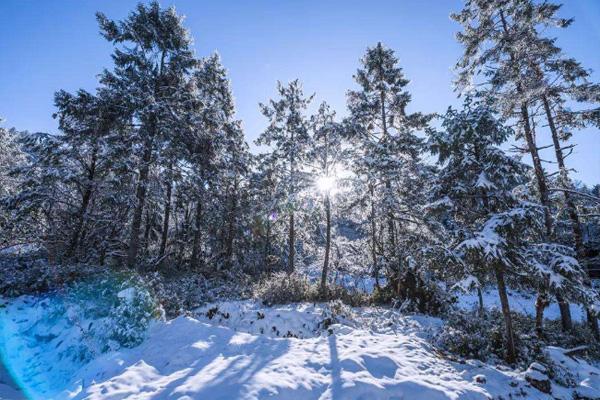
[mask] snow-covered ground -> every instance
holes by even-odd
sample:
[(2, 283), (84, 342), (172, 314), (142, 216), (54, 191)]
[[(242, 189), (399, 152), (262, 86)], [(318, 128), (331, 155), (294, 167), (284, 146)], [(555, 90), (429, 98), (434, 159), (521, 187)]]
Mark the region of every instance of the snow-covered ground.
[[(536, 294), (510, 290), (509, 296), (511, 311), (520, 313), (531, 317), (535, 317), (535, 308)], [(478, 306), (478, 298), (476, 292), (473, 291), (468, 293), (464, 293), (460, 292), (458, 296), (458, 306), (463, 309), (468, 310), (476, 309)], [(488, 309), (496, 308), (501, 310), (500, 300), (498, 294), (497, 289), (493, 288), (488, 288), (482, 292), (483, 296), (484, 307)], [(557, 302), (553, 301), (544, 311), (544, 317), (547, 319), (556, 320), (560, 319), (560, 311)], [(585, 321), (585, 312), (581, 306), (572, 303), (570, 306), (572, 317), (574, 321)]]
[[(53, 348), (68, 348), (70, 341), (82, 339), (69, 328), (39, 340), (36, 350), (29, 348), (15, 369), (28, 376), (19, 380), (26, 389), (37, 383), (36, 390), (27, 394), (35, 399), (282, 399), (482, 399), (515, 396), (531, 399), (553, 398), (531, 387), (525, 375), (538, 375), (537, 371), (514, 371), (476, 361), (452, 362), (430, 345), (431, 338), (444, 323), (439, 319), (422, 316), (404, 316), (393, 310), (373, 307), (353, 309), (338, 304), (328, 305), (301, 304), (273, 307), (266, 307), (255, 301), (235, 301), (207, 305), (189, 316), (152, 324), (141, 346), (98, 354), (89, 361), (66, 358)], [(550, 349), (552, 358), (569, 367), (575, 374), (579, 391), (600, 396), (600, 369), (564, 356), (560, 349)], [(29, 305), (32, 312), (25, 309), (22, 299), (4, 309), (14, 334), (35, 331), (32, 320), (40, 309)], [(553, 384), (553, 394), (559, 398), (570, 399), (573, 391)], [(45, 379), (55, 379), (62, 374), (65, 378), (63, 384), (39, 385)], [(4, 343), (18, 344), (17, 338), (4, 338)], [(18, 355), (13, 352), (13, 359), (5, 360), (10, 368)]]

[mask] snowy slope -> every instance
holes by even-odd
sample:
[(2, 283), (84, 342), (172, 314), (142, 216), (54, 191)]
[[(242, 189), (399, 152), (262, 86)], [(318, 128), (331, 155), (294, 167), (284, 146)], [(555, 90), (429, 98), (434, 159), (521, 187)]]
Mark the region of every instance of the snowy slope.
[[(193, 315), (151, 325), (141, 346), (102, 354), (70, 371), (60, 392), (54, 387), (43, 393), (44, 386), (39, 386), (34, 399), (258, 399), (482, 399), (515, 396), (531, 399), (549, 399), (553, 398), (532, 388), (526, 380), (526, 374), (540, 374), (535, 371), (513, 371), (476, 361), (452, 362), (430, 345), (431, 338), (444, 323), (439, 319), (422, 316), (404, 316), (394, 310), (383, 308), (350, 308), (337, 304), (324, 305), (302, 304), (268, 307), (254, 301), (237, 301), (211, 304), (197, 310)], [(579, 392), (600, 396), (598, 389), (600, 369), (564, 356), (560, 349), (550, 349), (552, 358), (563, 364), (579, 385)], [(553, 384), (552, 391), (557, 398), (571, 399), (573, 390)], [(67, 329), (52, 340), (59, 342), (78, 339)], [(44, 363), (60, 366), (64, 361), (52, 360), (53, 352), (46, 350)], [(36, 379), (55, 378), (55, 371), (46, 376), (42, 371)], [(31, 325), (33, 321), (16, 322)]]
[[(430, 346), (427, 340), (441, 324), (440, 320), (423, 316), (404, 317), (389, 310), (374, 309), (354, 310), (355, 315), (343, 318), (348, 323), (334, 324), (323, 330), (322, 321), (332, 316), (326, 306), (301, 305), (265, 308), (254, 302), (230, 302), (205, 307), (198, 312), (198, 318), (182, 317), (152, 327), (148, 338), (140, 347), (115, 353), (98, 358), (81, 370), (72, 388), (82, 385), (76, 399), (321, 399), (482, 399), (519, 394), (531, 399), (552, 398), (527, 385), (524, 372), (508, 371), (475, 361), (456, 363), (445, 359)], [(587, 374), (579, 379), (593, 379), (598, 370), (584, 363)], [(571, 396), (570, 390), (556, 387), (555, 392)], [(282, 332), (299, 337), (281, 338)], [(211, 319), (205, 314), (212, 308)]]

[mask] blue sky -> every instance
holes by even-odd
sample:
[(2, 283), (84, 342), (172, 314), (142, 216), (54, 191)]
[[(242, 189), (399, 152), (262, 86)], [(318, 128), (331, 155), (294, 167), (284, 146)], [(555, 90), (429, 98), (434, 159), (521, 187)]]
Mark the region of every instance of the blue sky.
[[(243, 119), (248, 142), (253, 141), (265, 126), (266, 121), (259, 111), (258, 102), (264, 102), (274, 95), (276, 80), (288, 81), (300, 77), (307, 93), (316, 92), (315, 104), (327, 99), (341, 116), (345, 115), (345, 92), (355, 86), (352, 77), (366, 48), (380, 41), (395, 49), (410, 83), (409, 88), (413, 96), (412, 111), (444, 112), (448, 105), (458, 105), (451, 83), (453, 74), (451, 69), (462, 51), (453, 38), (459, 26), (449, 19), (449, 13), (460, 8), (461, 0), (387, 0), (233, 1), (165, 1), (161, 5), (175, 5), (178, 11), (187, 16), (185, 24), (194, 37), (197, 55), (202, 56), (218, 51), (230, 74), (239, 118)], [(89, 0), (0, 0), (0, 117), (5, 119), (4, 125), (35, 131), (57, 132), (57, 123), (53, 118), (53, 93), (60, 89), (72, 91), (82, 88), (93, 90), (96, 86), (96, 75), (105, 67), (110, 67), (111, 46), (99, 35), (94, 13), (99, 10), (116, 19), (124, 17), (138, 2), (126, 0), (95, 1)], [(576, 18), (573, 27), (556, 33), (564, 50), (595, 71), (594, 78), (600, 82), (600, 0), (566, 0), (560, 15)], [(595, 128), (576, 134), (576, 153), (567, 160), (577, 170), (576, 177), (589, 184), (600, 183), (600, 132)], [(549, 143), (545, 133), (539, 137), (541, 144)], [(547, 153), (544, 158), (552, 160), (552, 153)]]

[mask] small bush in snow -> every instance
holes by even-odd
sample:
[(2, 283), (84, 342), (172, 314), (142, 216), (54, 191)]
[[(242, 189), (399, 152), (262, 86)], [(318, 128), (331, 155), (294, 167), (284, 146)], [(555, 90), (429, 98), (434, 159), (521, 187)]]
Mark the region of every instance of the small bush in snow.
[(61, 297), (63, 306), (66, 310), (68, 317), (74, 325), (80, 327), (82, 336), (89, 338), (94, 342), (95, 351), (101, 352), (122, 347), (132, 347), (138, 345), (142, 341), (147, 328), (151, 320), (161, 316), (161, 310), (139, 277), (113, 274), (99, 279), (79, 282), (66, 289)]
[(276, 272), (256, 284), (253, 291), (254, 295), (262, 300), (266, 305), (283, 304), (295, 302), (301, 302), (306, 301), (311, 302), (316, 300), (318, 296), (318, 289), (315, 284), (311, 284), (307, 277), (297, 273)]
[(157, 272), (149, 274), (146, 279), (153, 291), (156, 298), (160, 303), (164, 309), (167, 317), (172, 318), (197, 308), (206, 303), (218, 300), (247, 298), (250, 294), (250, 285), (248, 276), (242, 274), (225, 278), (217, 278), (209, 279), (198, 273), (186, 273), (175, 276), (167, 276)]
[(284, 272), (277, 272), (264, 278), (254, 285), (253, 292), (254, 297), (261, 298), (265, 305), (284, 304), (298, 302), (321, 302), (325, 301), (338, 300), (345, 304), (352, 306), (358, 306), (368, 304), (370, 300), (369, 295), (356, 289), (349, 289), (340, 285), (329, 285), (326, 292), (322, 293), (318, 282), (311, 282), (305, 275), (296, 272), (291, 274)]

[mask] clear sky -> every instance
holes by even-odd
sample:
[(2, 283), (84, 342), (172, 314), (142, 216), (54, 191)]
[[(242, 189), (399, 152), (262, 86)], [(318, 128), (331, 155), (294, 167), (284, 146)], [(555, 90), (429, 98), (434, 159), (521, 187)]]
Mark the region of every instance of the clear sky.
[[(453, 37), (460, 27), (449, 19), (450, 12), (461, 9), (461, 0), (330, 0), (290, 1), (286, 0), (224, 1), (162, 0), (162, 6), (175, 5), (179, 13), (186, 15), (185, 24), (194, 37), (197, 56), (203, 56), (217, 50), (230, 74), (239, 117), (243, 120), (248, 141), (252, 142), (267, 124), (257, 105), (274, 96), (276, 80), (288, 81), (300, 77), (307, 93), (316, 92), (315, 104), (327, 99), (341, 116), (345, 115), (345, 92), (355, 86), (352, 77), (366, 48), (381, 41), (395, 50), (410, 81), (409, 89), (413, 96), (412, 111), (443, 112), (450, 105), (458, 105), (451, 83), (453, 78), (452, 67), (462, 51)], [(113, 19), (123, 18), (137, 4), (136, 0), (0, 0), (0, 117), (5, 119), (4, 126), (23, 130), (57, 132), (57, 123), (53, 118), (53, 93), (61, 88), (72, 91), (82, 88), (93, 90), (97, 83), (96, 75), (105, 67), (110, 67), (111, 46), (99, 35), (94, 13), (100, 10)], [(600, 82), (600, 0), (566, 0), (560, 15), (575, 18), (574, 26), (556, 33), (564, 50), (594, 71), (594, 79)], [(594, 128), (575, 135), (576, 153), (567, 160), (577, 170), (576, 177), (589, 184), (600, 183), (600, 132)], [(549, 143), (545, 133), (540, 138), (541, 144)], [(552, 153), (547, 153), (544, 158), (552, 160)]]

